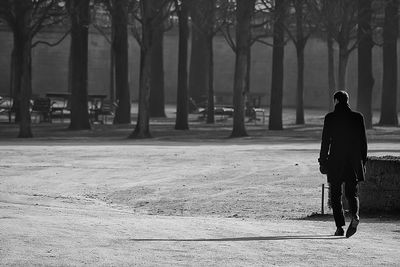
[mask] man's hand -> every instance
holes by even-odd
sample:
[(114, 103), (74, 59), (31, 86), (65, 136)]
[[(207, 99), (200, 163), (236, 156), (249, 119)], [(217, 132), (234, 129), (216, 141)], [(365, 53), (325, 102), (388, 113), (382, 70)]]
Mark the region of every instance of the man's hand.
[(325, 174), (324, 175), (328, 173), (328, 170), (327, 165), (323, 164), (320, 164), (319, 170), (321, 174)]
[(327, 158), (319, 158), (318, 161), (320, 166), (319, 169), (321, 174), (327, 174), (328, 172), (328, 162)]

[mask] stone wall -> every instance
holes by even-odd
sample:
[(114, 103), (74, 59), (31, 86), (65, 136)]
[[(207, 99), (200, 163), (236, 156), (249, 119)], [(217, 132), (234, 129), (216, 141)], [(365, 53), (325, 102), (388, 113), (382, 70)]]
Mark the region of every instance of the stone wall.
[(363, 212), (393, 212), (400, 213), (400, 157), (384, 156), (386, 157), (371, 157), (367, 162), (366, 169), (367, 167), (366, 181), (360, 184), (360, 210)]

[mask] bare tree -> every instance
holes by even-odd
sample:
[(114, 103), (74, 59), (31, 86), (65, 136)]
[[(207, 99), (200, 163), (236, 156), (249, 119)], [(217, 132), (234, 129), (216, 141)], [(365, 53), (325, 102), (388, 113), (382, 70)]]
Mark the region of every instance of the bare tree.
[(191, 0), (188, 4), (191, 20), (191, 52), (189, 70), (189, 93), (191, 98), (197, 103), (202, 103), (206, 101), (207, 90), (208, 86), (208, 57), (207, 36), (204, 22), (208, 16), (206, 8), (206, 2), (209, 0)]
[(164, 8), (169, 10), (172, 2), (169, 0), (164, 0), (162, 5), (154, 4), (156, 0), (140, 0), (139, 5), (139, 13), (135, 20), (140, 21), (141, 29), (141, 34), (139, 35), (136, 28), (133, 28), (133, 32), (137, 41), (139, 42), (141, 50), (140, 69), (139, 94), (139, 103), (137, 123), (134, 130), (129, 137), (132, 138), (147, 138), (151, 137), (149, 122), (150, 113), (149, 110), (149, 101), (151, 86), (151, 68), (152, 58), (153, 38), (153, 34), (155, 26), (158, 25), (164, 21), (163, 12)]
[[(94, 0), (94, 15), (91, 24), (104, 38), (110, 46), (110, 57), (109, 72), (110, 76), (109, 77), (110, 81), (109, 82), (109, 99), (113, 102), (115, 102), (115, 52), (113, 48), (113, 41), (115, 40), (114, 35), (114, 29), (113, 24), (116, 20), (113, 20), (114, 13), (113, 4), (113, 0)], [(98, 18), (98, 14), (102, 14), (103, 10), (108, 10), (108, 15), (105, 19), (103, 15)]]
[(152, 52), (151, 73), (151, 87), (149, 99), (150, 107), (150, 117), (166, 117), (165, 111), (164, 74), (164, 64), (163, 47), (164, 33), (167, 29), (165, 21), (171, 11), (167, 9), (168, 7), (161, 1), (153, 1), (154, 8), (158, 10), (159, 14), (160, 20), (159, 22), (154, 24), (154, 28), (152, 36)]
[(213, 39), (217, 33), (222, 33), (230, 47), (235, 51), (235, 41), (231, 34), (231, 30), (236, 26), (236, 20), (235, 16), (236, 8), (236, 2), (229, 0), (204, 0), (198, 1), (192, 0), (190, 10), (191, 10), (192, 38), (189, 79), (189, 87), (190, 95), (195, 102), (200, 103), (206, 106), (206, 123), (215, 123), (214, 110), (215, 106), (214, 99), (214, 66)]
[[(288, 35), (293, 42), (296, 48), (297, 58), (297, 79), (296, 102), (296, 124), (305, 124), (304, 113), (304, 52), (306, 44), (312, 33), (314, 33), (316, 29), (315, 16), (313, 16), (313, 12), (310, 12), (312, 8), (310, 0), (290, 0), (289, 4), (291, 5), (293, 12), (289, 18), (289, 25), (285, 29)], [(292, 28), (296, 28), (293, 31)]]
[(372, 15), (372, 0), (358, 0), (358, 84), (357, 105), (358, 109), (364, 116), (366, 129), (372, 128), (372, 91), (374, 84), (374, 79), (372, 71), (372, 52), (373, 44), (371, 23)]
[[(326, 37), (328, 53), (328, 96), (329, 110), (333, 110), (333, 104), (332, 97), (336, 89), (337, 90), (346, 90), (346, 77), (348, 60), (351, 53), (353, 51), (357, 48), (356, 31), (358, 21), (357, 18), (357, 1), (349, 0), (339, 0), (335, 1), (327, 0), (310, 0), (311, 12), (313, 12), (317, 18), (316, 20), (321, 32), (326, 32)], [(338, 63), (338, 68), (337, 83), (335, 77), (335, 70), (334, 59), (335, 55), (334, 50), (335, 41), (339, 45)]]
[(270, 114), (269, 121), (269, 130), (283, 130), (282, 112), (283, 90), (283, 84), (284, 68), (283, 64), (284, 56), (284, 22), (286, 15), (287, 4), (287, 0), (276, 0), (275, 2), (273, 38), (273, 52), (271, 90)]
[(399, 5), (398, 0), (386, 0), (383, 34), (383, 74), (382, 95), (380, 123), (382, 125), (398, 126), (397, 107), (397, 51), (398, 25), (399, 21), (398, 16), (398, 11)]
[[(267, 42), (265, 38), (271, 36), (270, 27), (271, 21), (272, 3), (268, 0), (261, 0), (259, 1), (255, 1), (256, 5), (253, 6), (250, 17), (250, 25), (248, 31), (248, 44), (246, 47), (246, 69), (244, 83), (243, 96), (245, 100), (250, 91), (251, 56), (251, 46), (257, 42), (269, 46), (273, 46), (273, 44)], [(216, 18), (221, 21), (217, 23), (220, 31), (223, 35), (228, 44), (237, 56), (237, 44), (238, 36), (237, 29), (239, 23), (237, 19), (237, 6), (234, 1), (226, 0), (220, 4), (219, 13)], [(236, 27), (236, 34), (232, 35), (232, 28)], [(243, 120), (244, 121), (245, 112), (242, 112)]]
[(12, 89), (14, 96), (14, 104), (17, 108), (16, 121), (19, 121), (19, 133), (18, 137), (25, 138), (32, 137), (30, 109), (30, 103), (32, 92), (32, 67), (31, 52), (33, 47), (40, 43), (48, 43), (40, 41), (33, 43), (33, 39), (41, 29), (49, 25), (54, 24), (62, 20), (63, 13), (58, 5), (59, 1), (53, 0), (39, 0), (35, 1), (17, 0), (12, 1), (0, 1), (0, 17), (6, 21), (13, 33), (14, 42), (13, 45), (11, 70), (12, 74)]
[(112, 49), (115, 56), (115, 83), (117, 108), (114, 120), (114, 124), (127, 123), (131, 123), (131, 107), (128, 72), (129, 71), (128, 64), (128, 33), (127, 29), (128, 23), (128, 0), (112, 0), (113, 4), (112, 21), (113, 32), (112, 41)]
[(328, 104), (329, 110), (333, 110), (333, 103), (332, 98), (336, 89), (336, 85), (334, 60), (335, 55), (334, 54), (334, 40), (331, 33), (329, 31), (327, 34), (327, 40), (328, 60)]
[(312, 13), (314, 13), (316, 18), (316, 22), (318, 26), (321, 26), (320, 32), (326, 32), (326, 40), (328, 57), (327, 64), (328, 74), (327, 72), (328, 90), (328, 95), (327, 99), (328, 103), (328, 111), (333, 110), (333, 103), (332, 98), (334, 93), (336, 89), (335, 68), (334, 60), (335, 56), (334, 50), (334, 46), (335, 38), (334, 40), (335, 19), (335, 15), (332, 11), (336, 3), (335, 1), (325, 0), (316, 0), (312, 2)]
[(176, 115), (175, 130), (189, 130), (188, 117), (188, 78), (187, 69), (188, 47), (188, 37), (189, 33), (188, 18), (188, 9), (187, 4), (188, 0), (181, 0), (179, 4), (177, 0), (175, 0), (175, 4), (177, 11), (179, 23), (179, 44), (178, 67), (178, 75), (177, 98), (177, 106)]
[(240, 137), (247, 136), (244, 120), (245, 106), (244, 99), (245, 101), (246, 87), (246, 77), (248, 65), (248, 52), (251, 41), (251, 20), (255, 4), (255, 0), (238, 0), (236, 4), (236, 19), (237, 23), (236, 28), (236, 47), (235, 51), (236, 57), (235, 64), (233, 94), (234, 92), (233, 99), (234, 112), (233, 121), (233, 129), (230, 137)]
[(346, 90), (346, 78), (348, 61), (350, 53), (356, 48), (356, 41), (350, 48), (350, 43), (351, 39), (356, 35), (354, 30), (357, 23), (356, 16), (357, 7), (356, 5), (356, 1), (350, 0), (340, 0), (339, 3), (339, 13), (340, 19), (341, 24), (336, 33), (336, 40), (339, 46), (338, 81), (338, 90)]
[(142, 28), (141, 43), (140, 76), (139, 93), (139, 101), (138, 116), (136, 126), (134, 132), (129, 136), (132, 138), (146, 138), (151, 137), (149, 125), (149, 105), (150, 83), (151, 50), (152, 42), (151, 43), (152, 31), (152, 18), (151, 5), (150, 1), (142, 0), (140, 2), (141, 24)]
[(219, 22), (224, 20), (218, 20), (216, 16), (221, 15), (221, 11), (227, 6), (226, 1), (208, 0), (204, 0), (196, 1), (192, 0), (190, 3), (190, 12), (192, 21), (192, 44), (190, 62), (189, 87), (190, 95), (195, 102), (200, 103), (206, 103), (207, 123), (215, 123), (214, 112), (214, 73), (213, 50), (213, 39), (215, 35), (219, 30), (221, 26)]
[(113, 124), (119, 124), (130, 123), (131, 119), (130, 114), (131, 105), (130, 98), (129, 80), (128, 53), (128, 11), (131, 6), (134, 6), (134, 2), (127, 0), (100, 0), (98, 3), (99, 9), (106, 9), (109, 13), (109, 17), (111, 20), (111, 26), (108, 19), (101, 19), (98, 21), (94, 21), (92, 24), (104, 37), (111, 46), (110, 51), (110, 84), (109, 97), (111, 101), (117, 103)]
[(88, 30), (90, 21), (89, 10), (89, 6), (90, 0), (68, 0), (67, 4), (71, 22), (71, 61), (70, 65), (71, 79), (71, 94), (70, 98), (71, 108), (71, 119), (69, 127), (70, 130), (76, 130), (89, 129), (91, 128), (89, 120), (88, 107)]

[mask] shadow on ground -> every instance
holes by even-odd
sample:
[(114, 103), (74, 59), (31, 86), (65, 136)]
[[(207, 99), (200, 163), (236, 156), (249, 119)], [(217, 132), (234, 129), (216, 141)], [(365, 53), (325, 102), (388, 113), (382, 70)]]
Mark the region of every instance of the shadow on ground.
[(311, 239), (330, 239), (328, 240), (337, 239), (342, 239), (345, 237), (339, 237), (331, 235), (304, 235), (294, 236), (288, 235), (290, 236), (272, 236), (250, 237), (245, 237), (223, 238), (209, 238), (187, 239), (156, 239), (158, 238), (150, 239), (129, 239), (129, 241), (140, 242), (226, 242), (247, 241), (264, 241), (287, 240), (291, 240), (300, 239), (304, 240)]
[[(190, 125), (190, 130), (174, 130), (174, 123), (166, 119), (156, 123), (151, 126), (151, 131), (152, 137), (149, 141), (193, 142), (203, 141), (223, 143), (258, 142), (280, 142), (284, 143), (293, 142), (314, 142), (320, 140), (322, 128), (322, 123), (301, 125), (286, 124), (283, 130), (274, 131), (268, 130), (268, 125), (262, 124), (250, 124), (246, 126), (249, 137), (237, 138), (233, 139), (229, 138), (232, 130), (231, 122), (211, 124), (202, 123), (197, 122)], [(43, 123), (39, 124), (32, 124), (32, 130), (34, 138), (30, 140), (54, 142), (55, 141), (77, 141), (82, 140), (94, 142), (113, 142), (122, 143), (144, 141), (128, 139), (128, 137), (134, 129), (134, 125), (127, 124), (123, 125), (104, 125), (100, 124), (92, 125), (92, 130), (86, 130), (74, 131), (68, 130), (68, 124), (64, 123)], [(400, 127), (376, 127), (367, 133), (369, 141), (380, 141), (385, 142), (396, 141), (400, 141)], [(16, 141), (21, 142), (21, 139), (16, 138), (20, 127), (16, 124), (0, 123), (0, 141)], [(400, 150), (393, 149), (393, 152), (399, 152)], [(25, 139), (23, 139), (28, 142), (35, 142)]]
[[(363, 212), (365, 213), (360, 213), (361, 221), (364, 221), (370, 223), (381, 223), (391, 221), (400, 221), (400, 214), (394, 212), (390, 213), (386, 212), (386, 213), (382, 212), (378, 213), (367, 213)], [(334, 222), (334, 219), (332, 214), (327, 214), (313, 213), (305, 217), (297, 219), (299, 220), (316, 221), (330, 221)], [(346, 220), (350, 222), (351, 218), (350, 215), (346, 212)]]

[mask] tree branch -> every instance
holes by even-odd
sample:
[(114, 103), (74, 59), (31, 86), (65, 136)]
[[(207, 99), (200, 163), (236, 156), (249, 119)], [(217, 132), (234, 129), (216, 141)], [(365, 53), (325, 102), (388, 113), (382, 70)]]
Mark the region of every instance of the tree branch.
[(234, 52), (235, 50), (236, 52), (236, 45), (231, 35), (230, 30), (230, 25), (226, 25), (226, 30), (225, 32), (222, 28), (221, 32), (223, 35), (228, 44)]
[(285, 31), (286, 31), (288, 35), (295, 45), (297, 45), (297, 42), (300, 40), (297, 40), (297, 39), (292, 33), (285, 23), (283, 23), (283, 27)]
[(262, 39), (255, 39), (255, 43), (256, 42), (263, 44), (267, 46), (273, 47), (274, 45), (271, 43), (267, 42)]
[(104, 37), (106, 41), (110, 44), (112, 43), (111, 39), (110, 39), (100, 26), (96, 24), (92, 24), (95, 29)]
[(64, 33), (64, 34), (58, 41), (54, 43), (50, 43), (45, 41), (40, 41), (42, 40), (37, 41), (31, 45), (31, 48), (33, 48), (40, 44), (46, 45), (52, 47), (57, 46), (59, 44), (70, 34), (71, 30), (68, 30), (68, 31)]
[(357, 39), (348, 50), (348, 54), (349, 54), (357, 48), (359, 43), (359, 40)]
[(133, 26), (132, 28), (131, 26), (131, 31), (132, 35), (139, 45), (141, 47), (142, 45), (142, 41), (141, 36), (139, 32), (136, 27), (137, 26)]
[(4, 19), (12, 30), (13, 32), (15, 29), (16, 21), (15, 17), (11, 11), (11, 7), (8, 2), (9, 1), (0, 1), (0, 17)]
[[(51, 0), (50, 3), (47, 4), (43, 10), (42, 14), (33, 24), (30, 29), (30, 35), (32, 39), (41, 29), (42, 29), (44, 21), (49, 18), (51, 17), (48, 13), (53, 7), (55, 3), (55, 0)], [(35, 4), (37, 5), (40, 5), (43, 1), (39, 1)]]

